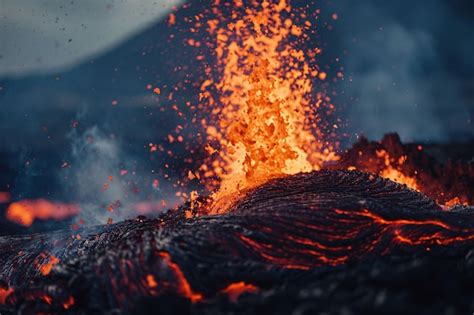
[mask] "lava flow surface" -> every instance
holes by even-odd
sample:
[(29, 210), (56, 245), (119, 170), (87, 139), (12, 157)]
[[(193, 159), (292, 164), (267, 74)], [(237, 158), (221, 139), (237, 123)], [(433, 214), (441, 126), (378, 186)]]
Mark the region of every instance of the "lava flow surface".
[[(441, 306), (461, 311), (473, 308), (474, 218), (472, 209), (460, 206), (445, 210), (423, 195), (386, 179), (357, 171), (329, 171), (325, 170), (273, 180), (250, 192), (224, 214), (186, 217), (186, 207), (166, 214), (157, 219), (139, 218), (112, 225), (80, 230), (81, 240), (69, 231), (16, 237), (0, 238), (0, 248), (4, 254), (1, 259), (0, 271), (7, 286), (3, 290), (4, 309), (21, 309), (28, 312), (59, 312), (65, 310), (90, 313), (118, 310), (125, 312), (141, 312), (154, 305), (165, 312), (178, 309), (190, 313), (237, 312), (258, 313), (263, 310), (284, 314), (290, 309), (329, 311), (342, 310), (346, 307), (362, 313), (375, 305), (377, 310), (399, 310), (416, 305), (417, 309), (428, 314)], [(445, 266), (448, 277), (440, 276), (439, 266)], [(431, 290), (417, 292), (421, 282)], [(330, 303), (331, 299), (344, 299), (344, 304)], [(444, 295), (443, 300), (436, 301), (437, 295)], [(397, 305), (398, 300), (410, 305)], [(283, 296), (285, 301), (274, 302)]]

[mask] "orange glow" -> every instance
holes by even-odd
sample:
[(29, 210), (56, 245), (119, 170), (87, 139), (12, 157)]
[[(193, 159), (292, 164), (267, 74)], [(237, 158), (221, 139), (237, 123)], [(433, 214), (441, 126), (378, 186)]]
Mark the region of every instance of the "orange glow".
[(20, 224), (26, 227), (31, 226), (35, 219), (48, 220), (48, 219), (61, 220), (71, 217), (79, 213), (80, 210), (78, 206), (73, 204), (66, 204), (57, 202), (53, 202), (42, 199), (38, 199), (36, 200), (23, 200), (10, 204), (7, 210), (6, 215), (7, 219), (18, 224)]
[(0, 191), (0, 204), (3, 203), (7, 203), (11, 201), (11, 196), (9, 192), (4, 191)]
[[(201, 86), (201, 98), (212, 108), (210, 121), (203, 120), (202, 124), (206, 130), (208, 142), (218, 149), (216, 154), (211, 150), (208, 161), (200, 168), (208, 188), (218, 191), (213, 196), (215, 200), (244, 191), (262, 184), (273, 178), (320, 169), (324, 162), (338, 159), (331, 145), (323, 141), (322, 130), (318, 125), (320, 119), (317, 113), (318, 108), (331, 100), (327, 97), (320, 94), (313, 96), (312, 80), (326, 80), (327, 74), (320, 71), (316, 65), (312, 66), (308, 60), (314, 63), (315, 53), (311, 56), (295, 46), (307, 37), (303, 31), (311, 22), (298, 26), (291, 11), (291, 6), (284, 0), (280, 0), (277, 4), (267, 1), (255, 2), (245, 12), (235, 11), (231, 16), (232, 21), (208, 21), (208, 30), (217, 40), (215, 51), (218, 67), (221, 73), (218, 82), (208, 78)], [(222, 212), (217, 205), (212, 212)], [(218, 96), (213, 96), (212, 89), (217, 91)]]
[(455, 197), (445, 202), (444, 206), (448, 207), (452, 207), (456, 205), (462, 205), (467, 206), (469, 205), (467, 201), (465, 201), (463, 202), (460, 197)]
[(67, 301), (63, 303), (64, 310), (65, 308), (66, 310), (71, 308), (75, 303), (74, 297), (72, 296), (70, 296)]
[(168, 209), (169, 207), (168, 203), (164, 200), (159, 200), (155, 201), (144, 201), (133, 204), (133, 211), (138, 215), (146, 215), (154, 213), (160, 213)]
[[(387, 220), (374, 213), (373, 213), (366, 209), (361, 212), (357, 212), (357, 216), (358, 215), (366, 217), (373, 219), (377, 223), (383, 225), (400, 225), (398, 226), (405, 225), (433, 225), (448, 230), (452, 229), (450, 226), (443, 222), (435, 220), (424, 220), (420, 221), (414, 220), (406, 220), (402, 219), (392, 220)], [(336, 210), (336, 212), (342, 213), (345, 211), (340, 210)]]
[(53, 300), (52, 299), (51, 297), (47, 295), (43, 295), (41, 298), (48, 304), (51, 305)]
[(5, 289), (0, 287), (0, 304), (5, 304), (6, 300), (7, 297), (15, 291), (11, 288)]
[(171, 260), (171, 256), (166, 252), (160, 252), (159, 255), (173, 272), (176, 277), (176, 281), (178, 286), (178, 292), (182, 295), (191, 300), (193, 303), (201, 301), (203, 297), (202, 294), (194, 292), (191, 287), (189, 283), (183, 273), (180, 267), (176, 263)]
[[(336, 210), (337, 213), (350, 215), (354, 213), (356, 215), (366, 217), (372, 219), (375, 224), (390, 226), (394, 228), (394, 236), (397, 241), (410, 245), (433, 245), (431, 244), (445, 245), (457, 242), (462, 242), (474, 239), (474, 235), (468, 230), (463, 230), (449, 225), (441, 221), (428, 219), (424, 220), (411, 220), (405, 219), (387, 220), (372, 212), (366, 209), (365, 209), (360, 212), (347, 211), (341, 210)], [(404, 228), (414, 225), (434, 226), (440, 229), (437, 232), (428, 230), (421, 235), (411, 235), (408, 231), (404, 232)], [(467, 234), (464, 236), (451, 236), (447, 235), (447, 232), (461, 232)]]
[(227, 294), (231, 302), (236, 303), (241, 295), (244, 293), (256, 293), (259, 291), (258, 287), (254, 286), (255, 285), (244, 283), (246, 282), (241, 281), (241, 282), (232, 283), (222, 290), (220, 291)]
[(169, 22), (168, 22), (170, 26), (173, 26), (176, 22), (176, 18), (174, 14), (172, 13), (170, 13), (169, 16)]
[(147, 284), (149, 288), (156, 288), (158, 285), (153, 275), (150, 274), (146, 276), (146, 278)]
[(382, 149), (376, 151), (377, 157), (384, 159), (384, 168), (380, 172), (380, 176), (391, 180), (401, 184), (404, 184), (411, 189), (419, 191), (419, 186), (415, 177), (408, 176), (400, 171), (399, 167), (404, 164), (406, 160), (406, 156), (403, 156), (398, 159), (398, 161), (394, 161), (390, 156), (387, 151)]
[(40, 272), (41, 272), (43, 276), (48, 276), (51, 271), (53, 266), (59, 263), (60, 261), (59, 259), (52, 255), (48, 257), (48, 262), (41, 266), (40, 268)]
[[(355, 209), (347, 210), (335, 209), (329, 210), (318, 209), (320, 215), (327, 216), (327, 226), (294, 220), (291, 224), (302, 231), (307, 231), (302, 235), (297, 235), (281, 233), (274, 233), (271, 228), (265, 228), (257, 233), (247, 234), (240, 234), (239, 237), (245, 247), (268, 263), (287, 269), (308, 270), (315, 267), (324, 266), (337, 266), (382, 249), (381, 255), (388, 254), (392, 248), (402, 245), (417, 246), (428, 248), (456, 243), (469, 242), (474, 241), (474, 235), (471, 229), (446, 222), (441, 219), (429, 219), (429, 213), (425, 213), (419, 217), (389, 219), (376, 212), (366, 209)], [(285, 244), (284, 250), (280, 250), (281, 244)]]

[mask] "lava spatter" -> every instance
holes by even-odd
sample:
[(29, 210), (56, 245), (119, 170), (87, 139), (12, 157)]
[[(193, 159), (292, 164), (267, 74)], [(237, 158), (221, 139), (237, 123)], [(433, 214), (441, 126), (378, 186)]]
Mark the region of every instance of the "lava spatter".
[[(215, 53), (217, 60), (218, 77), (205, 80), (201, 87), (202, 101), (212, 108), (210, 118), (202, 120), (212, 150), (208, 159), (201, 169), (205, 183), (210, 190), (217, 190), (213, 196), (215, 200), (256, 187), (273, 178), (320, 169), (323, 163), (337, 159), (333, 146), (324, 141), (323, 132), (319, 125), (318, 111), (325, 106), (332, 106), (329, 98), (321, 94), (313, 95), (313, 81), (326, 79), (326, 74), (320, 70), (315, 60), (318, 51), (307, 52), (297, 47), (297, 43), (304, 40), (304, 29), (311, 27), (311, 22), (307, 20), (301, 22), (287, 1), (282, 0), (278, 2), (254, 2), (248, 7), (237, 6), (230, 15), (216, 14), (217, 20), (208, 20), (208, 30), (216, 39)], [(212, 212), (222, 212), (224, 207), (214, 207)]]

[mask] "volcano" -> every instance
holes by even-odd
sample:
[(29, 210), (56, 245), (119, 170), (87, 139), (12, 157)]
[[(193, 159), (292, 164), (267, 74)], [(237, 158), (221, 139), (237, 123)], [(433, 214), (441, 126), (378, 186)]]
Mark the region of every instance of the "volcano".
[[(423, 143), (403, 144), (397, 134), (388, 134), (379, 143), (360, 136), (351, 149), (343, 149), (338, 132), (345, 122), (336, 116), (333, 84), (346, 79), (342, 66), (328, 67), (321, 56), (326, 47), (317, 45), (321, 27), (330, 30), (338, 14), (326, 15), (327, 23), (319, 19), (320, 10), (302, 2), (294, 8), (286, 1), (215, 2), (205, 10), (187, 3), (169, 15), (166, 23), (180, 29), (166, 34), (164, 24), (157, 25), (162, 41), (144, 36), (126, 44), (134, 49), (116, 55), (123, 64), (104, 58), (64, 75), (56, 87), (76, 76), (92, 77), (99, 68), (112, 75), (98, 85), (70, 87), (84, 99), (105, 104), (94, 116), (113, 108), (143, 105), (146, 118), (155, 128), (144, 128), (149, 136), (157, 129), (156, 141), (134, 141), (140, 155), (150, 154), (151, 174), (142, 175), (128, 162), (98, 163), (104, 156), (115, 159), (119, 149), (100, 142), (100, 132), (87, 132), (77, 141), (107, 147), (105, 151), (84, 150), (85, 164), (76, 156), (77, 163), (59, 162), (65, 180), (80, 172), (101, 182), (72, 181), (70, 195), (86, 186), (88, 194), (79, 195), (70, 203), (44, 199), (17, 200), (8, 187), (1, 197), (9, 204), (6, 218), (27, 228), (38, 221), (78, 222), (67, 229), (32, 234), (0, 236), (0, 314), (149, 314), (314, 314), (419, 313), (471, 314), (474, 310), (474, 207), (473, 143), (447, 147)], [(157, 202), (154, 194), (165, 179), (169, 184), (168, 197), (180, 197), (178, 206), (165, 211), (149, 212), (151, 217), (137, 216), (137, 204)], [(107, 218), (107, 225), (87, 226), (80, 203), (87, 203), (109, 215), (118, 209), (127, 217)], [(134, 111), (131, 107), (113, 113), (128, 123)], [(122, 72), (139, 76), (132, 85), (118, 74)], [(165, 45), (163, 59), (156, 63), (154, 54)], [(6, 94), (10, 105), (17, 94)], [(70, 128), (77, 129), (80, 123), (74, 119)], [(155, 65), (146, 70), (143, 59)], [(140, 188), (151, 192), (139, 195)], [(131, 193), (135, 201), (126, 202)]]

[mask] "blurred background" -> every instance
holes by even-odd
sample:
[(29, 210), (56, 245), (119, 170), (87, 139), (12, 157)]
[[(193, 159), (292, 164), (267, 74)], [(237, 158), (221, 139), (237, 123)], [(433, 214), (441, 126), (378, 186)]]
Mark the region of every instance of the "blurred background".
[[(211, 1), (135, 0), (0, 0), (0, 234), (27, 233), (78, 224), (97, 224), (124, 219), (131, 213), (124, 209), (134, 206), (133, 215), (161, 210), (180, 202), (180, 179), (194, 164), (185, 158), (191, 154), (196, 159), (204, 155), (198, 133), (190, 122), (192, 115), (188, 113), (185, 102), (197, 103), (203, 63), (196, 61), (196, 55), (202, 55), (212, 63), (209, 51), (203, 46), (199, 50), (186, 44), (190, 37), (205, 36), (199, 32), (191, 34), (188, 21), (208, 7)], [(328, 70), (330, 80), (338, 70), (344, 71), (344, 80), (334, 80), (333, 100), (345, 125), (341, 132), (342, 146), (348, 146), (362, 134), (376, 141), (385, 133), (396, 131), (406, 142), (447, 143), (467, 141), (474, 138), (474, 43), (471, 36), (474, 25), (474, 2), (469, 0), (363, 1), (326, 0), (298, 1), (292, 2), (313, 11), (319, 9), (317, 44), (323, 48), (321, 63)], [(5, 218), (5, 211), (12, 202), (24, 199), (35, 200), (39, 198), (71, 205), (80, 204), (80, 217), (67, 219), (73, 211), (64, 205), (55, 205), (66, 214), (55, 219), (29, 224), (19, 224)], [(183, 135), (185, 142), (170, 141), (170, 133)]]

